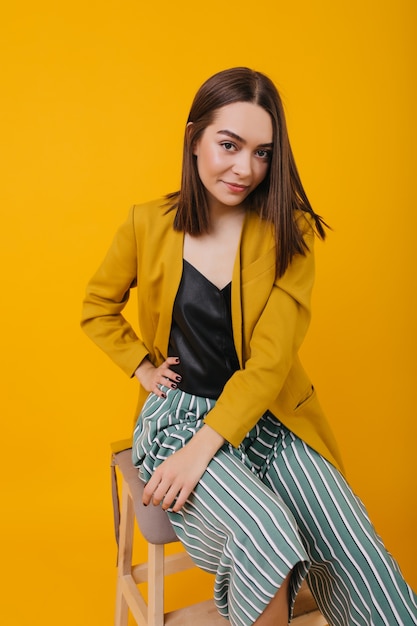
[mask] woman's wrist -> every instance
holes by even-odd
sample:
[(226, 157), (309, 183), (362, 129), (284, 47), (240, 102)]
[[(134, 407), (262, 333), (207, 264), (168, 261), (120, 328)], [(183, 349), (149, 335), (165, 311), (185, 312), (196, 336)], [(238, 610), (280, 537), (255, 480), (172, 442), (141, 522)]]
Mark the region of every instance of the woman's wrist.
[(220, 448), (223, 446), (226, 440), (216, 431), (211, 427), (205, 424), (194, 436), (190, 442), (194, 442), (196, 446), (197, 445), (201, 445), (202, 453), (203, 455), (207, 454), (207, 461), (209, 462)]
[(153, 365), (147, 356), (142, 360), (142, 361), (137, 368), (134, 373), (135, 376), (142, 385), (144, 384), (144, 375), (146, 378), (146, 375), (150, 370), (155, 369)]

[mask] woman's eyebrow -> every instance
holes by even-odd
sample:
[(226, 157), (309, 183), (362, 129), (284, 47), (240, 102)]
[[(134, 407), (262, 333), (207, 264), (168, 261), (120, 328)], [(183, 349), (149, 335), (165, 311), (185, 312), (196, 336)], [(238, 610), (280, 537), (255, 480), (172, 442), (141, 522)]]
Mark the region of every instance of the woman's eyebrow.
[[(244, 144), (248, 143), (247, 142), (247, 141), (232, 131), (225, 129), (224, 130), (220, 130), (216, 133), (218, 134), (222, 134), (234, 139)], [(269, 142), (267, 143), (263, 143), (259, 144), (259, 146), (266, 147), (271, 147), (273, 146), (273, 142)]]

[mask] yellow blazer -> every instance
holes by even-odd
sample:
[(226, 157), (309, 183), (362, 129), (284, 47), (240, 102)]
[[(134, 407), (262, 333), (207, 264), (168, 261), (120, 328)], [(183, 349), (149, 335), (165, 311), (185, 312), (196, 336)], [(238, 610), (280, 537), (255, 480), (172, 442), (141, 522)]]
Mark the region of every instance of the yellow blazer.
[[(232, 280), (232, 321), (234, 341), (241, 368), (227, 382), (215, 406), (206, 417), (206, 423), (234, 445), (238, 445), (264, 412), (268, 409), (291, 430), (340, 469), (342, 464), (336, 443), (312, 385), (301, 364), (297, 353), (306, 333), (310, 319), (310, 302), (314, 276), (314, 233), (305, 219), (305, 238), (310, 250), (306, 256), (296, 255), (283, 277), (275, 280), (275, 244), (271, 225), (263, 221), (253, 212), (248, 212), (244, 222), (239, 250), (235, 262)], [(94, 342), (101, 347), (130, 377), (147, 354), (154, 365), (159, 366), (167, 356), (173, 306), (182, 273), (184, 233), (173, 230), (174, 211), (166, 212), (164, 201), (158, 200), (131, 208), (127, 221), (120, 227), (102, 264), (89, 283), (83, 305), (82, 327)], [(138, 329), (134, 330), (122, 313), (133, 287), (137, 287)], [(148, 393), (141, 387), (137, 411), (138, 415)]]

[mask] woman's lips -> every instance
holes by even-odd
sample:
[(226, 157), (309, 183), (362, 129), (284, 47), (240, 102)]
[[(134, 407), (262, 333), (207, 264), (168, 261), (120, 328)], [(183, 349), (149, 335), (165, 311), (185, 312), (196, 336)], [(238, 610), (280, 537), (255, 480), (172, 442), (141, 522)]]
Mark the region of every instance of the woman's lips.
[(248, 185), (244, 185), (236, 183), (229, 182), (227, 181), (223, 181), (223, 182), (228, 189), (234, 193), (241, 193), (247, 190), (248, 189)]

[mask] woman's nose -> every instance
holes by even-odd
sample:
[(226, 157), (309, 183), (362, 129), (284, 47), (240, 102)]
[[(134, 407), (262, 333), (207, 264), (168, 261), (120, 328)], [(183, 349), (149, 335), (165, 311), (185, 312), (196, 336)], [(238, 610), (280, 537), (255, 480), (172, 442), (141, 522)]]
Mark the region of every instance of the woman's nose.
[(233, 166), (233, 172), (237, 174), (241, 177), (248, 176), (251, 172), (251, 155), (244, 150), (240, 150), (236, 155)]

